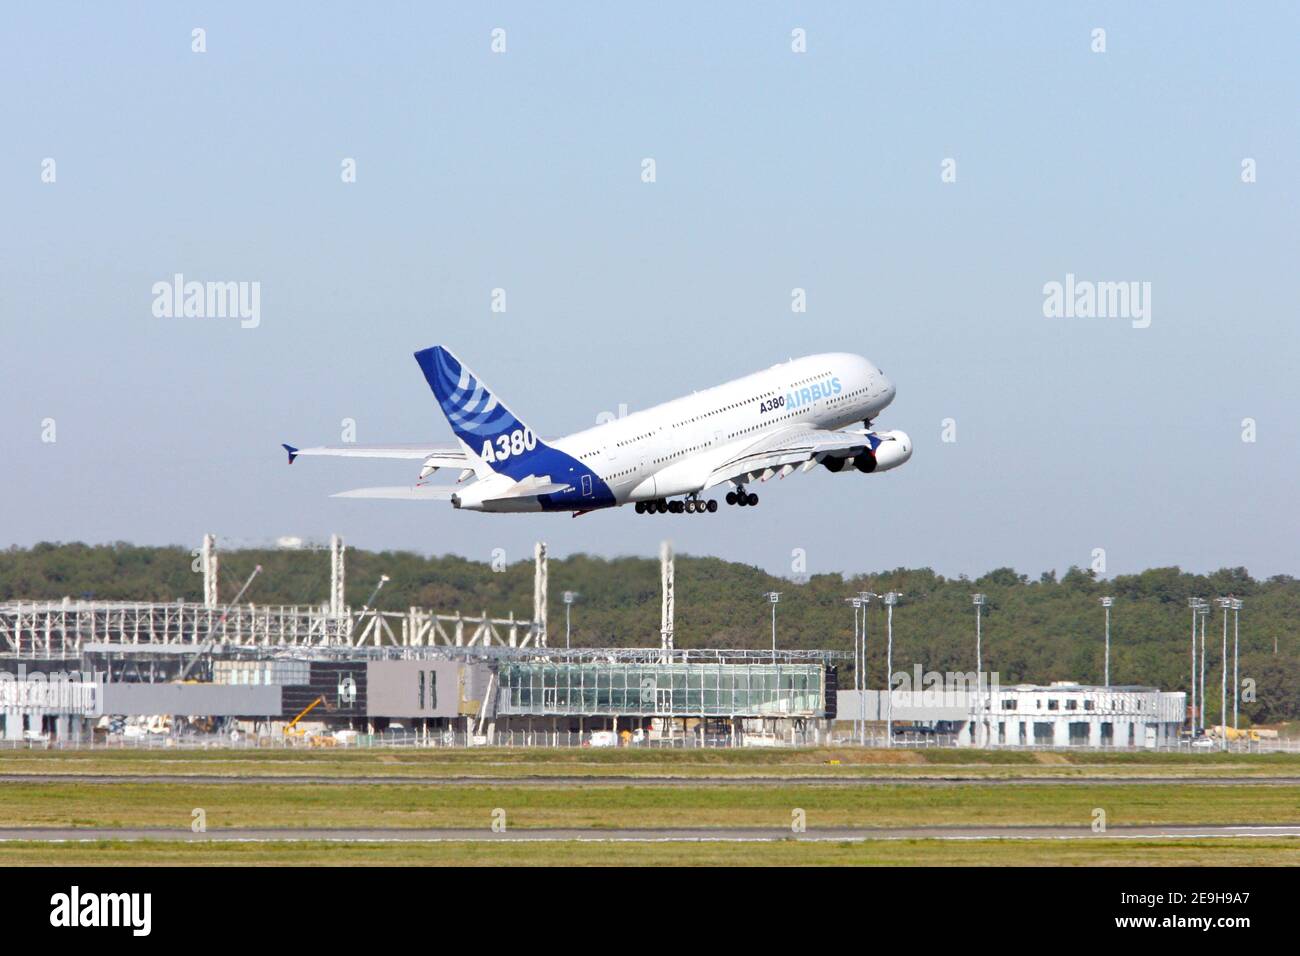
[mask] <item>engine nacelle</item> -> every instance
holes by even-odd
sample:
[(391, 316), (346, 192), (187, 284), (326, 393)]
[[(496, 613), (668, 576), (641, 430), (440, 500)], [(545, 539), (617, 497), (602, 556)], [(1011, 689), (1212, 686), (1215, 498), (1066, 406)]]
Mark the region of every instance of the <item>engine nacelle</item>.
[(875, 450), (865, 450), (854, 457), (825, 457), (821, 463), (826, 469), (837, 474), (850, 466), (860, 472), (866, 474), (888, 470), (898, 467), (911, 458), (912, 446), (909, 436), (904, 432), (895, 429), (894, 431), (872, 433), (879, 441)]
[(884, 432), (875, 433), (882, 439), (875, 451), (876, 471), (885, 471), (900, 466), (909, 460), (912, 455), (913, 447), (909, 436), (900, 429)]

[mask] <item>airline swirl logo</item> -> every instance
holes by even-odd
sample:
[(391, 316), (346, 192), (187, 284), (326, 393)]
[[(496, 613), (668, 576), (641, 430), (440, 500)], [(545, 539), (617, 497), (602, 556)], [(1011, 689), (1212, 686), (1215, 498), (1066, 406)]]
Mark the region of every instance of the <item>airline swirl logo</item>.
[(430, 383), (447, 417), (455, 429), (478, 438), (489, 438), (518, 427), (519, 423), (510, 411), (500, 404), (467, 369), (443, 349), (434, 349)]

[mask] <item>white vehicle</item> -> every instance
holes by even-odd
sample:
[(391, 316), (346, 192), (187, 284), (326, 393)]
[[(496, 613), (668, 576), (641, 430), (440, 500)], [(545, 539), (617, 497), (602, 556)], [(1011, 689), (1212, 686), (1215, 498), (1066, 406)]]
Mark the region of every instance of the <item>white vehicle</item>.
[[(566, 512), (576, 514), (633, 503), (638, 513), (716, 513), (718, 501), (700, 496), (724, 486), (728, 505), (754, 506), (759, 499), (748, 485), (820, 465), (831, 472), (881, 473), (907, 462), (913, 451), (909, 436), (901, 431), (874, 431), (871, 421), (895, 399), (895, 386), (873, 362), (848, 352), (810, 355), (549, 442), (541, 439), (490, 392), (481, 380), (444, 347), (431, 347), (414, 355), (457, 439), (457, 447), (420, 445), (285, 447), (291, 464), (299, 455), (402, 459), (422, 462), (413, 486), (365, 488), (340, 493), (334, 497), (449, 501), (455, 508), (488, 512)], [(423, 483), (440, 468), (458, 468), (458, 488)]]
[(614, 731), (610, 730), (592, 731), (589, 738), (589, 746), (594, 748), (601, 747), (618, 747), (618, 738)]

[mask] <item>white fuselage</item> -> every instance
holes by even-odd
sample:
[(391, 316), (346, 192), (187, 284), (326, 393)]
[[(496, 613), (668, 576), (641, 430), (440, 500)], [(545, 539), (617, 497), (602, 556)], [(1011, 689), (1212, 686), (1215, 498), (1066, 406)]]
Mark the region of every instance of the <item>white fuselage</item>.
[(580, 460), (606, 483), (618, 504), (662, 498), (693, 492), (722, 463), (775, 428), (803, 424), (831, 430), (872, 419), (894, 399), (895, 386), (873, 362), (852, 353), (824, 353), (801, 358), (683, 397), (568, 436), (553, 442), (554, 447)]

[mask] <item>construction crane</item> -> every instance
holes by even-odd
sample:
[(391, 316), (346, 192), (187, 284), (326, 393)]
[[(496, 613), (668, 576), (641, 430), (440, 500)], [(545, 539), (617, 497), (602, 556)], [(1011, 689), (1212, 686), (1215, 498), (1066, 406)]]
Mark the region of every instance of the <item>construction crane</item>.
[(311, 711), (319, 705), (325, 705), (326, 709), (330, 709), (324, 694), (314, 699), (285, 726), (283, 732), (286, 735), (304, 736), (305, 728), (295, 732), (293, 728)]
[[(202, 645), (198, 647), (179, 675), (178, 681), (183, 683), (187, 681), (192, 670), (201, 656), (210, 653), (219, 637), (224, 633), (227, 621), (227, 616), (224, 612), (217, 621), (212, 624)], [(262, 565), (257, 565), (236, 595), (231, 604), (236, 606), (240, 600), (262, 569)]]

